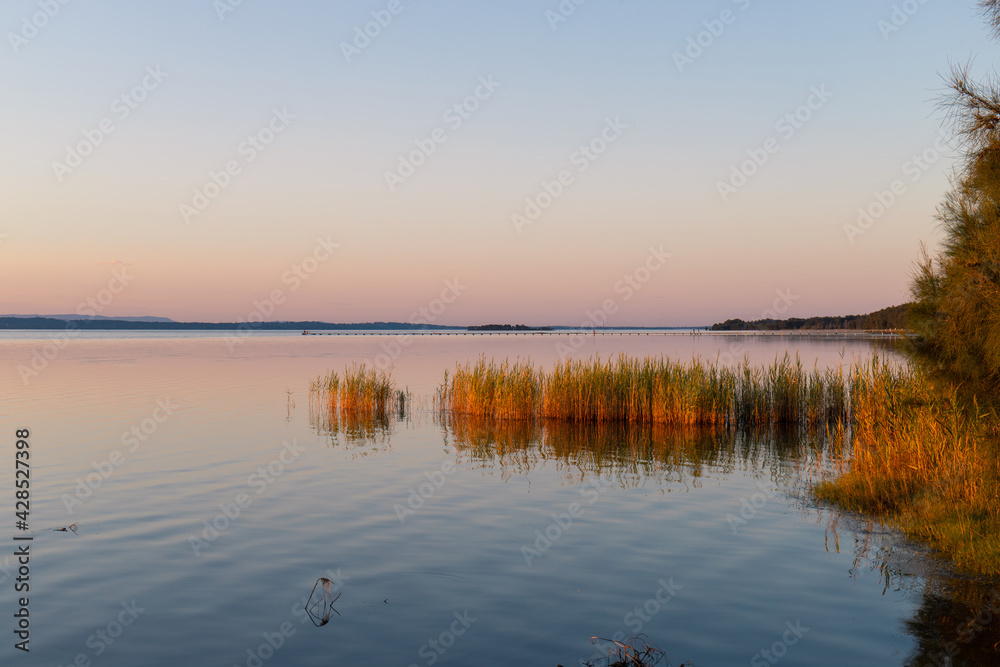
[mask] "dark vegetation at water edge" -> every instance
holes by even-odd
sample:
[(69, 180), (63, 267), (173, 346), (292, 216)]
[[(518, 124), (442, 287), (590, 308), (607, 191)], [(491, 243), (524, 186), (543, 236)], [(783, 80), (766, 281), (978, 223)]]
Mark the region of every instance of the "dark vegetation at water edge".
[(787, 330), (899, 330), (907, 328), (909, 303), (886, 308), (866, 315), (828, 316), (805, 318), (791, 318), (782, 320), (772, 319), (764, 319), (752, 321), (745, 321), (741, 319), (730, 319), (722, 323), (715, 324), (710, 328), (714, 331), (764, 331)]

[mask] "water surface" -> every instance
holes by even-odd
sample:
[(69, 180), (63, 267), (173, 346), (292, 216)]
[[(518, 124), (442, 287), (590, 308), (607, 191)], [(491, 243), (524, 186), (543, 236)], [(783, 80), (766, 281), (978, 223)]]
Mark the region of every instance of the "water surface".
[[(82, 334), (67, 343), (25, 384), (18, 373), (55, 333), (6, 331), (0, 339), (0, 427), (13, 453), (15, 428), (31, 429), (32, 472), (31, 655), (22, 657), (9, 638), (0, 648), (3, 664), (69, 665), (81, 655), (96, 665), (432, 665), (575, 665), (595, 653), (589, 637), (642, 632), (668, 653), (673, 664), (718, 665), (761, 664), (767, 654), (794, 665), (928, 665), (953, 640), (957, 664), (990, 664), (996, 623), (980, 623), (972, 634), (955, 630), (989, 600), (990, 587), (951, 575), (891, 533), (814, 505), (807, 485), (822, 467), (815, 438), (786, 432), (744, 434), (615, 429), (491, 427), (442, 419), (428, 406), (445, 370), (485, 356), (553, 363), (567, 337), (420, 337), (304, 337), (297, 334), (255, 336), (229, 345), (222, 334)], [(407, 419), (384, 431), (333, 430), (309, 411), (308, 382), (322, 372), (389, 354), (396, 379), (423, 400)], [(577, 355), (651, 354), (766, 363), (788, 351), (822, 367), (868, 357), (874, 348), (868, 342), (789, 337), (589, 337)], [(330, 578), (335, 611), (312, 618), (304, 612), (305, 600), (320, 577)], [(6, 608), (12, 608), (12, 557), (6, 557), (1, 585)], [(75, 523), (77, 533), (51, 531)]]

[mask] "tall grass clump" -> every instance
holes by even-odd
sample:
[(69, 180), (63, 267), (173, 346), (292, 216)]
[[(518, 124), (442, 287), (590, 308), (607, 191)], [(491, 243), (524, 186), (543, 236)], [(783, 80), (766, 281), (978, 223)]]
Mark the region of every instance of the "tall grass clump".
[(448, 374), (439, 394), (444, 407), (454, 413), (508, 420), (529, 420), (534, 418), (538, 408), (541, 376), (530, 364), (518, 361), (512, 364), (506, 361), (498, 364), (480, 359), (477, 363), (458, 367), (449, 382)]
[(406, 392), (396, 389), (390, 373), (364, 364), (346, 367), (342, 375), (332, 370), (325, 376), (320, 376), (310, 384), (310, 411), (316, 425), (333, 435), (342, 429), (350, 437), (363, 438), (386, 433), (394, 421), (403, 418), (407, 413), (410, 395)]
[(515, 363), (480, 360), (474, 364), (459, 366), (439, 391), (443, 408), (454, 414), (488, 417), (499, 420), (554, 420), (581, 423), (613, 422), (684, 427), (696, 426), (761, 428), (779, 424), (793, 424), (814, 428), (833, 420), (846, 420), (848, 387), (841, 371), (804, 370), (800, 359), (787, 356), (766, 367), (753, 366), (747, 361), (735, 368), (700, 361), (678, 362), (665, 357), (636, 359), (622, 355), (613, 360), (568, 360), (557, 363), (551, 371), (536, 370), (528, 361)]

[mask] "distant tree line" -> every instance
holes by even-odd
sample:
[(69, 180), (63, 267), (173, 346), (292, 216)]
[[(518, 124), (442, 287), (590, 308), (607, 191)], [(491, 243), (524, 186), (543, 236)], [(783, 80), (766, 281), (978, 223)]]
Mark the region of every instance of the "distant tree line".
[(893, 330), (906, 328), (907, 323), (909, 304), (905, 304), (886, 308), (866, 315), (826, 316), (805, 318), (773, 319), (764, 319), (752, 321), (745, 321), (741, 319), (731, 319), (719, 324), (715, 324), (710, 328), (715, 331), (765, 331), (788, 330)]

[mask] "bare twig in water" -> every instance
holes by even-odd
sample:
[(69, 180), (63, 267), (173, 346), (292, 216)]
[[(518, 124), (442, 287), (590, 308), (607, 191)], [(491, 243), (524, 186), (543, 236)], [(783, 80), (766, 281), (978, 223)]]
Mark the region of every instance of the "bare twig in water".
[[(607, 657), (601, 659), (597, 662), (590, 661), (583, 663), (589, 667), (598, 667), (602, 664), (607, 667), (655, 667), (659, 666), (670, 667), (667, 655), (654, 644), (645, 635), (641, 634), (621, 641), (597, 637), (591, 637), (591, 643), (605, 642), (613, 646), (609, 648)], [(679, 667), (684, 667), (691, 663), (685, 663)]]
[(333, 607), (333, 603), (340, 597), (341, 593), (334, 597), (332, 593), (331, 581), (329, 579), (320, 577), (316, 582), (305, 605), (305, 610), (316, 627), (321, 627), (327, 624), (334, 613), (340, 616), (339, 612)]

